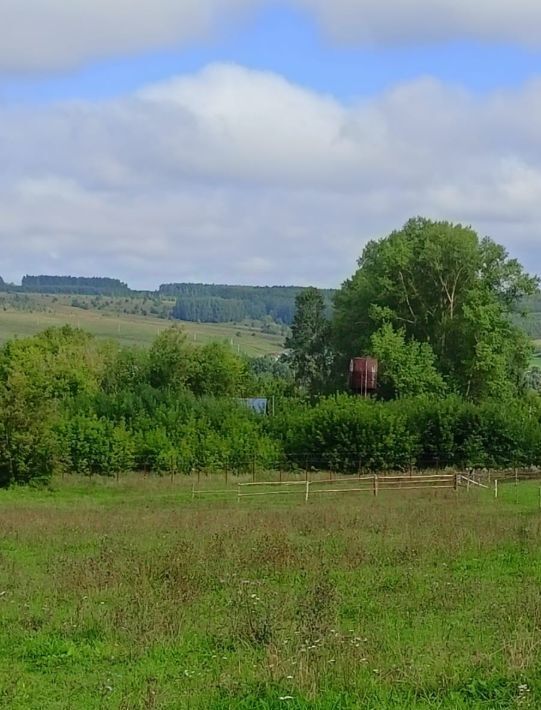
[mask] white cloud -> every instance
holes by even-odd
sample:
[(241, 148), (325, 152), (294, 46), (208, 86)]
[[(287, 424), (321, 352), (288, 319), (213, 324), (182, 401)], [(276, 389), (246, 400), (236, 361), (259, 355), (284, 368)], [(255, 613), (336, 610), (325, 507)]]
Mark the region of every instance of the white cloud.
[(136, 285), (151, 287), (168, 280), (336, 284), (350, 273), (366, 239), (384, 234), (415, 214), (464, 221), (500, 240), (520, 256), (530, 252), (528, 267), (541, 270), (537, 246), (541, 229), (541, 81), (481, 98), (428, 78), (402, 85), (352, 107), (289, 83), (281, 77), (228, 65), (215, 65), (199, 73), (146, 88), (131, 97), (113, 101), (64, 103), (39, 108), (0, 108), (0, 242), (3, 276), (16, 279), (24, 272), (60, 272), (118, 275)]
[(266, 6), (285, 4), (304, 9), (319, 19), (323, 32), (340, 42), (376, 45), (397, 45), (414, 42), (435, 42), (467, 38), (482, 41), (510, 42), (540, 48), (541, 4), (538, 0), (136, 0), (0, 0), (0, 72), (64, 70), (92, 60), (175, 47), (210, 36), (239, 21), (246, 14)]

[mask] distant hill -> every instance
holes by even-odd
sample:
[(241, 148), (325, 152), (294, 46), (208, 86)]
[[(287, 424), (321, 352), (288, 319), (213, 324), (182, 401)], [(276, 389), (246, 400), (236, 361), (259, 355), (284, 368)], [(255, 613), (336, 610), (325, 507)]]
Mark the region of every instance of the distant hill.
[[(184, 321), (206, 323), (241, 323), (245, 321), (258, 321), (285, 326), (292, 324), (295, 312), (295, 300), (304, 287), (288, 286), (254, 286), (193, 283), (178, 283), (162, 284), (157, 291), (141, 291), (130, 289), (127, 284), (115, 278), (44, 275), (25, 275), (20, 285), (6, 284), (0, 278), (0, 288), (6, 292), (29, 294), (64, 295), (134, 299), (134, 306), (142, 300), (154, 299), (154, 309), (167, 311), (164, 316)], [(322, 290), (330, 312), (332, 306), (333, 290)], [(122, 303), (122, 310), (127, 313), (131, 309)], [(142, 309), (136, 308), (135, 313)]]

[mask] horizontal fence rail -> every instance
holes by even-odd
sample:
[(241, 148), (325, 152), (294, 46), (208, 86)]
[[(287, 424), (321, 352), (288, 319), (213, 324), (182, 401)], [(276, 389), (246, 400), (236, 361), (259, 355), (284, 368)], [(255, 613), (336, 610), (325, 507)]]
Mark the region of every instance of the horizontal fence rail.
[[(476, 469), (470, 468), (462, 472), (409, 473), (355, 474), (351, 475), (339, 474), (332, 471), (302, 471), (302, 478), (286, 479), (280, 474), (279, 480), (268, 480), (260, 481), (252, 480), (230, 481), (230, 488), (200, 487), (201, 481), (200, 475), (192, 488), (192, 500), (208, 496), (223, 496), (230, 499), (236, 498), (239, 503), (244, 499), (252, 498), (256, 499), (280, 496), (302, 496), (307, 503), (311, 497), (322, 496), (330, 494), (339, 495), (344, 493), (377, 495), (387, 491), (406, 491), (466, 489), (468, 491), (494, 489), (494, 497), (498, 498), (498, 485), (541, 480), (541, 469), (510, 469), (506, 470)], [(540, 489), (540, 509), (541, 507), (541, 487)]]
[[(452, 475), (414, 476), (368, 476), (360, 478), (352, 477), (339, 479), (311, 480), (292, 482), (266, 482), (238, 483), (237, 490), (238, 501), (244, 498), (248, 498), (281, 495), (304, 495), (306, 502), (314, 495), (349, 493), (368, 493), (378, 497), (379, 491), (387, 491), (398, 490), (402, 491), (428, 489), (458, 489), (458, 475)], [(261, 490), (266, 487), (273, 490)], [(332, 484), (333, 488), (326, 488)]]

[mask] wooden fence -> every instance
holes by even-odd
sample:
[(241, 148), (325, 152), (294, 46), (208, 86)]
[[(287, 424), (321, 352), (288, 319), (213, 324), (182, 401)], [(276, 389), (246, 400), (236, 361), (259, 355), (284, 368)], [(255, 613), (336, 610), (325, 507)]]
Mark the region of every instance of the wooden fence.
[(350, 477), (337, 479), (278, 482), (258, 482), (238, 483), (237, 488), (237, 498), (239, 502), (244, 498), (250, 498), (281, 495), (302, 495), (307, 503), (311, 497), (329, 494), (356, 493), (367, 493), (377, 497), (381, 491), (398, 490), (403, 491), (425, 489), (458, 489), (458, 475), (437, 475), (407, 476), (367, 476), (360, 478), (354, 478)]
[(516, 469), (505, 471), (476, 471), (470, 470), (466, 473), (418, 474), (414, 475), (400, 474), (365, 475), (357, 476), (338, 476), (331, 474), (329, 478), (313, 478), (307, 471), (304, 480), (252, 481), (239, 482), (228, 488), (200, 488), (199, 482), (193, 485), (192, 497), (219, 495), (237, 499), (238, 503), (245, 498), (261, 498), (275, 496), (302, 496), (307, 503), (311, 497), (332, 494), (337, 495), (345, 493), (369, 494), (376, 496), (385, 491), (393, 491), (453, 489), (465, 488), (469, 490), (494, 488), (494, 496), (498, 498), (498, 484), (539, 480), (541, 476), (541, 471)]

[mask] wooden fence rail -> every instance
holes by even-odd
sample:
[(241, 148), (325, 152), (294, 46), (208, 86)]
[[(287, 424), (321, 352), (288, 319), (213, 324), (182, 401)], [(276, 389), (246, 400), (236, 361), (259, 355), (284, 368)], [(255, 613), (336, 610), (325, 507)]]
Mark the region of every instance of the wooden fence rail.
[[(239, 483), (237, 489), (237, 498), (239, 502), (244, 498), (261, 497), (273, 495), (293, 495), (304, 494), (306, 502), (314, 495), (349, 493), (370, 493), (377, 497), (381, 491), (398, 490), (402, 491), (428, 489), (458, 489), (458, 475), (441, 475), (427, 476), (370, 476), (354, 479), (332, 479), (320, 481), (274, 482)], [(270, 487), (274, 490), (261, 491), (265, 487)], [(296, 490), (291, 490), (291, 486), (299, 486)], [(325, 488), (332, 484), (334, 488)], [(258, 488), (254, 492), (254, 487)]]

